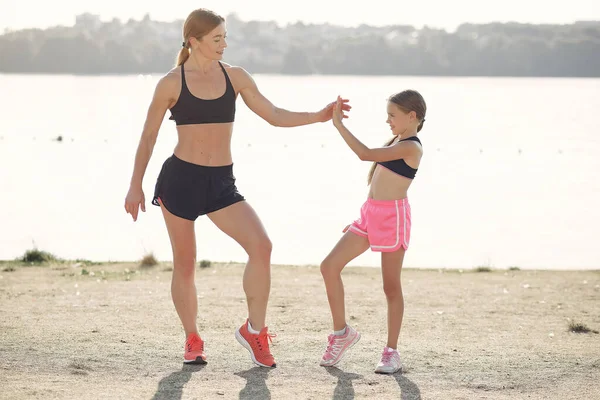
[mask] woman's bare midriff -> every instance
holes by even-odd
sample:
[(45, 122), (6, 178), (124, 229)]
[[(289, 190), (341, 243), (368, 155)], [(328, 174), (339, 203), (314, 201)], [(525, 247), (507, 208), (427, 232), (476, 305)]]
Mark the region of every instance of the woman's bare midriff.
[(406, 198), (408, 189), (412, 182), (412, 180), (404, 177), (380, 165), (377, 165), (372, 180), (368, 197), (377, 200), (398, 200)]
[(179, 158), (190, 163), (207, 166), (222, 166), (232, 164), (231, 145), (231, 140), (233, 128), (233, 123), (215, 123), (211, 124), (183, 125), (177, 127), (178, 135), (178, 142), (173, 153)]

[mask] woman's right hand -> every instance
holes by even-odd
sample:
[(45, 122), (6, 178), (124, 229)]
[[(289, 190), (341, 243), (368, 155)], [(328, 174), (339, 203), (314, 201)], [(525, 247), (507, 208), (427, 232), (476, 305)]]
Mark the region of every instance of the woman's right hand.
[(125, 201), (125, 211), (130, 214), (135, 222), (138, 216), (139, 208), (144, 212), (146, 211), (145, 206), (145, 197), (142, 188), (138, 187), (131, 186), (127, 194)]
[(180, 91), (179, 86), (182, 78), (179, 72), (179, 68), (174, 68), (157, 83), (154, 95), (148, 110), (147, 116), (141, 138), (138, 147), (135, 158), (133, 173), (130, 183), (130, 187), (125, 200), (125, 211), (131, 215), (135, 222), (140, 208), (145, 213), (145, 199), (141, 183), (152, 153), (153, 148), (156, 142), (160, 127), (167, 110), (175, 104)]

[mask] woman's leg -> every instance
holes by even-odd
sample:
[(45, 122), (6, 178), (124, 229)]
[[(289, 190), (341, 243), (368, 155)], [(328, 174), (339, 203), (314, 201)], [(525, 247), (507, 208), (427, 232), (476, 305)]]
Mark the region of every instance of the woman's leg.
[(184, 328), (187, 337), (191, 333), (198, 333), (196, 321), (198, 309), (196, 289), (194, 280), (195, 276), (196, 247), (194, 222), (171, 214), (163, 205), (159, 198), (159, 201), (170, 238), (172, 249), (174, 266), (171, 285), (171, 294), (174, 305)]
[(239, 243), (247, 253), (249, 258), (245, 270), (243, 280), (243, 287), (246, 294), (250, 324), (254, 330), (260, 331), (265, 325), (267, 305), (270, 291), (270, 261), (272, 245), (264, 227), (255, 211), (245, 200), (219, 210), (207, 215), (219, 229)]
[(404, 302), (401, 283), (401, 272), (405, 251), (402, 247), (394, 252), (382, 253), (381, 257), (382, 263), (382, 276), (384, 293), (385, 293), (388, 305), (388, 332), (387, 347), (397, 349), (398, 341), (402, 323), (404, 310)]

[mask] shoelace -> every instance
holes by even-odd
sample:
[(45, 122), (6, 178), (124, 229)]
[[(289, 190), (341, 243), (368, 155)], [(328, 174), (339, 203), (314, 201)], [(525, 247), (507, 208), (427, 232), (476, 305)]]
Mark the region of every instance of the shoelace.
[(384, 351), (382, 355), (382, 357), (381, 362), (387, 364), (391, 362), (394, 354), (395, 354), (394, 352), (390, 352)]
[(267, 332), (268, 331), (263, 331), (265, 332), (260, 333), (256, 339), (255, 339), (259, 348), (260, 351), (263, 351), (263, 349), (267, 349), (268, 351), (268, 343), (272, 343), (272, 339), (277, 336), (276, 334), (272, 334)]
[(188, 352), (194, 351), (193, 350), (194, 346), (197, 346), (198, 348), (197, 352), (198, 351), (203, 352), (203, 348), (204, 344), (201, 340), (196, 337), (193, 336), (188, 342), (187, 346), (188, 348)]
[(341, 351), (342, 345), (338, 343), (336, 343), (336, 335), (329, 335), (328, 345), (326, 351), (327, 353), (331, 353), (335, 356)]

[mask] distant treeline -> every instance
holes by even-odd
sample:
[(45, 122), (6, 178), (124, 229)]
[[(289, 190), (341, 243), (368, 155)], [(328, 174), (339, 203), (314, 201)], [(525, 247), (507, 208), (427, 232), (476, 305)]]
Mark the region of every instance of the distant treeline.
[[(253, 73), (309, 74), (399, 75), (600, 77), (600, 21), (579, 22), (568, 25), (537, 25), (512, 23), (468, 24), (461, 25), (456, 32), (427, 28), (419, 29), (409, 26), (374, 27), (365, 25), (351, 28), (322, 24), (292, 24), (282, 27), (270, 21), (242, 21), (233, 14), (227, 17), (229, 47), (226, 52), (225, 61), (242, 66)], [(149, 19), (105, 22), (90, 13), (78, 16), (74, 26), (6, 32), (0, 38), (0, 73), (19, 73), (123, 74), (164, 73), (171, 68), (182, 41), (181, 30), (183, 21), (160, 22)]]

